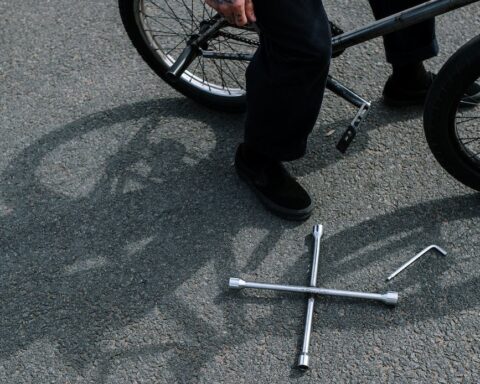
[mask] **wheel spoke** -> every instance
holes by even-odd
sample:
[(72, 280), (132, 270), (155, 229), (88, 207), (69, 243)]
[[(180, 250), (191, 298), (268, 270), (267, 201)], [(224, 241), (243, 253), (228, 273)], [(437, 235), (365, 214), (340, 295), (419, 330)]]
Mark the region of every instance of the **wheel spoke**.
[(226, 67), (232, 76), (231, 77), (237, 84), (241, 90), (242, 89), (245, 87), (240, 84), (235, 74), (233, 73), (231, 68), (228, 62), (224, 60), (225, 64)]
[(470, 157), (473, 159), (477, 157), (479, 154), (480, 156), (480, 152), (476, 152), (478, 153), (475, 153), (469, 156)]
[(206, 73), (204, 65), (205, 63), (204, 64), (204, 60), (202, 57), (201, 61), (202, 71), (204, 75), (204, 79), (206, 83), (207, 84), (210, 91), (211, 93), (211, 87), (209, 81), (208, 83), (208, 78)]
[(190, 76), (189, 82), (193, 82), (192, 81), (194, 78), (195, 73), (198, 69), (200, 64), (200, 59), (197, 59), (197, 63), (193, 71), (189, 71), (191, 75)]
[(461, 116), (463, 117), (457, 117), (457, 119), (467, 119), (456, 123), (458, 125), (463, 124), (467, 122), (475, 120), (479, 118), (480, 118), (479, 116), (471, 117), (465, 117)]
[[(191, 34), (193, 31), (194, 26), (198, 28), (200, 23), (198, 19), (195, 16), (193, 12), (193, 0), (192, 1), (192, 5), (190, 9), (184, 0), (181, 0), (181, 3), (182, 3), (189, 14), (190, 14), (191, 18)], [(177, 3), (180, 3), (180, 1), (178, 0), (177, 1)]]
[(167, 56), (174, 50), (183, 43), (186, 42), (186, 39), (184, 39), (181, 41), (167, 52), (166, 54)]
[(467, 105), (477, 106), (480, 104), (477, 102), (466, 101), (465, 99), (462, 99), (460, 103), (464, 105), (466, 104)]
[(168, 3), (169, 0), (165, 0), (164, 2), (166, 3), (168, 8), (169, 8), (170, 12), (166, 10), (166, 9), (162, 7), (155, 1), (151, 0), (149, 3), (158, 9), (163, 13), (167, 14), (174, 18), (175, 20), (190, 21), (189, 19), (180, 18), (175, 12), (172, 8)]
[[(174, 15), (177, 20), (179, 20), (179, 19), (174, 10), (170, 5), (169, 2), (169, 0), (166, 0), (165, 2), (167, 6), (171, 11)], [(184, 31), (185, 35), (188, 35), (189, 33), (185, 28), (184, 24), (183, 23), (179, 23)]]
[(480, 140), (480, 137), (476, 137), (478, 138), (460, 138), (460, 140), (465, 140), (467, 141), (463, 141), (461, 142), (465, 145), (467, 145), (476, 141)]
[[(231, 46), (229, 41), (226, 41), (226, 43), (232, 50), (233, 51), (235, 52), (236, 50)], [(241, 64), (244, 68), (243, 70), (244, 72), (246, 71), (246, 67), (248, 67), (242, 62), (240, 62), (240, 66)]]
[[(175, 36), (178, 36), (178, 31), (176, 31), (170, 27), (158, 21), (155, 21), (155, 23), (156, 23), (172, 32)], [(151, 16), (144, 14), (146, 18), (152, 18)]]

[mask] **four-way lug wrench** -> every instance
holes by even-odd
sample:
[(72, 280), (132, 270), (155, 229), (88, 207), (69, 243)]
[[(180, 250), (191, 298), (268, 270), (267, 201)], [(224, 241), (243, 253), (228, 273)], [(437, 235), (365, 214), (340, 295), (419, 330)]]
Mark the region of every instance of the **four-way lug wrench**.
[(314, 310), (315, 299), (314, 295), (332, 296), (373, 300), (379, 301), (385, 304), (395, 306), (398, 301), (398, 293), (391, 291), (384, 293), (371, 293), (341, 290), (321, 288), (316, 287), (319, 258), (320, 241), (323, 233), (323, 227), (317, 224), (313, 229), (314, 243), (313, 256), (313, 260), (311, 272), (310, 286), (297, 286), (277, 284), (261, 283), (245, 281), (239, 278), (230, 278), (229, 283), (229, 287), (235, 289), (251, 288), (291, 292), (298, 293), (309, 294), (305, 325), (305, 330), (302, 349), (297, 366), (306, 370), (309, 366), (309, 348)]

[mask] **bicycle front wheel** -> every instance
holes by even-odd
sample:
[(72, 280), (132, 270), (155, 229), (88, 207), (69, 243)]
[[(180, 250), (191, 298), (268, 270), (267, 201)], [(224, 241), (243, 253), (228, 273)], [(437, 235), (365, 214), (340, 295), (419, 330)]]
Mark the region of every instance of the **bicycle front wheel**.
[(460, 182), (480, 192), (480, 109), (478, 105), (480, 94), (464, 96), (471, 93), (472, 85), (479, 82), (480, 76), (480, 35), (470, 41), (458, 50), (445, 64), (440, 71), (432, 86), (426, 101), (424, 115), (424, 127), (427, 141), (432, 152), (437, 160), (446, 171)]
[(202, 46), (203, 50), (214, 54), (209, 56), (198, 55), (176, 82), (166, 74), (187, 46), (188, 42), (198, 36), (202, 26), (214, 18), (215, 12), (201, 0), (119, 0), (119, 8), (123, 24), (131, 41), (145, 62), (168, 84), (186, 96), (204, 105), (218, 110), (230, 112), (243, 112), (246, 107), (245, 74), (248, 61), (232, 59), (231, 57), (239, 54), (252, 55), (258, 46), (258, 34), (249, 28), (241, 28), (230, 26), (224, 27)]

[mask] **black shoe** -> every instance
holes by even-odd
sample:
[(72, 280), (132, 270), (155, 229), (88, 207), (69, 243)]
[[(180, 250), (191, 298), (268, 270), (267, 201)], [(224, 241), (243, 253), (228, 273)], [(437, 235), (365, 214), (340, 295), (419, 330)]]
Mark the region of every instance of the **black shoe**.
[[(399, 107), (420, 105), (420, 106), (424, 105), (430, 87), (437, 75), (427, 71), (427, 78), (419, 84), (406, 86), (404, 82), (395, 78), (394, 76), (390, 76), (385, 85), (383, 92), (383, 100), (386, 105), (393, 107)], [(480, 104), (480, 85), (474, 82), (467, 90), (459, 105), (461, 107), (472, 107)]]
[(311, 197), (295, 179), (291, 177), (284, 167), (281, 162), (270, 160), (263, 158), (257, 157), (253, 159), (247, 159), (245, 155), (246, 151), (242, 143), (237, 150), (235, 158), (235, 168), (240, 177), (249, 185), (265, 207), (278, 216), (285, 219), (298, 221), (305, 220), (310, 216), (313, 210), (313, 205)]
[(406, 83), (403, 79), (392, 76), (389, 77), (383, 89), (383, 100), (386, 105), (394, 107), (412, 106), (424, 104), (430, 87), (434, 79), (434, 74), (428, 72), (422, 80), (421, 82), (410, 84)]

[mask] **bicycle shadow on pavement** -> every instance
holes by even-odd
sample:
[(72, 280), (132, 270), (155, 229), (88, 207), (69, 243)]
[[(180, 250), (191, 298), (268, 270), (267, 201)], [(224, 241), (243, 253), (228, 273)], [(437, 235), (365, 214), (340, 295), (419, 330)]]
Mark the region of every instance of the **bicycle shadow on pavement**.
[[(5, 205), (0, 221), (0, 247), (2, 312), (0, 356), (4, 359), (38, 341), (51, 339), (69, 365), (81, 370), (97, 360), (102, 368), (94, 381), (102, 382), (110, 372), (113, 356), (122, 357), (176, 350), (179, 377), (196, 375), (201, 367), (228, 337), (218, 334), (216, 326), (191, 309), (192, 298), (185, 301), (176, 290), (202, 289), (207, 282), (193, 277), (199, 272), (211, 273), (206, 290), (226, 290), (228, 277), (238, 272), (232, 248), (234, 237), (245, 227), (266, 230), (265, 244), (275, 244), (285, 231), (298, 225), (283, 222), (260, 209), (257, 203), (241, 185), (232, 169), (233, 154), (242, 132), (231, 115), (214, 114), (182, 99), (168, 99), (123, 106), (91, 115), (69, 124), (44, 136), (13, 159), (3, 174), (2, 197)], [(115, 336), (129, 328), (146, 328), (148, 342), (132, 343), (126, 348), (115, 346)], [(262, 256), (253, 250), (254, 265), (261, 262)], [(211, 344), (197, 342), (202, 339), (211, 340)], [(268, 252), (264, 245), (259, 250)], [(177, 339), (174, 333), (184, 336)]]
[[(252, 320), (248, 309), (253, 305), (284, 303), (282, 296), (250, 297), (242, 292), (230, 292), (227, 287), (228, 278), (243, 273), (252, 274), (283, 236), (298, 225), (277, 219), (263, 210), (235, 175), (231, 163), (236, 144), (241, 140), (241, 126), (231, 116), (211, 113), (181, 99), (168, 99), (123, 106), (82, 118), (44, 136), (13, 159), (3, 174), (2, 198), (6, 206), (0, 219), (0, 276), (2, 307), (0, 355), (4, 360), (38, 342), (51, 341), (69, 365), (80, 371), (96, 366), (94, 381), (102, 383), (117, 366), (116, 360), (163, 355), (154, 363), (176, 382), (192, 382), (209, 363), (233, 347), (265, 333), (294, 338), (301, 332), (304, 301), (294, 300)], [(471, 207), (479, 202), (475, 195), (425, 203), (368, 221), (327, 239), (322, 246), (328, 255), (346, 255), (370, 243), (364, 232), (365, 228), (379, 239), (387, 239), (405, 223), (420, 228), (425, 217), (436, 213), (450, 220), (478, 216)], [(339, 323), (334, 310), (328, 311), (321, 326), (337, 328), (367, 326), (388, 327), (383, 311), (372, 321), (370, 312), (378, 307), (353, 305), (354, 319)], [(328, 259), (330, 278), (380, 262), (385, 251), (402, 248), (403, 242), (394, 242), (385, 248), (342, 265), (342, 257)], [(262, 241), (247, 255), (237, 255), (233, 243), (240, 232), (252, 228), (265, 234)], [(477, 296), (458, 301), (442, 311), (424, 298), (416, 299), (427, 308), (423, 316), (434, 317), (479, 305)], [(310, 257), (302, 257), (279, 280), (288, 283), (306, 275)], [(444, 295), (454, 295), (467, 288), (463, 285), (453, 285)], [(407, 307), (402, 321), (411, 321), (416, 315)], [(436, 234), (436, 226), (430, 226), (427, 233)], [(448, 260), (440, 268), (449, 268)], [(299, 325), (285, 328), (286, 323)]]

